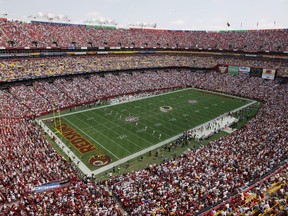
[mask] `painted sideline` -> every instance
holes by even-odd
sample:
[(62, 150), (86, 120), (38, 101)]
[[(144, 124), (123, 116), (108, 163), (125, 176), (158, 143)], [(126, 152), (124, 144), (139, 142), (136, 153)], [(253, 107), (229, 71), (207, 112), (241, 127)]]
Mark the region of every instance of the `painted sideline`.
[[(124, 163), (160, 147), (173, 141), (177, 139), (182, 136), (183, 133), (179, 134), (161, 142), (149, 147), (142, 150), (126, 157), (118, 160), (107, 165), (99, 168), (93, 171), (92, 171), (73, 153), (62, 141), (58, 136), (47, 127), (43, 121), (46, 120), (46, 119), (36, 119), (36, 121), (43, 129), (55, 142), (63, 151), (75, 164), (86, 176), (91, 176), (92, 174), (96, 175), (106, 171), (114, 167)], [(229, 112), (230, 113), (234, 113), (245, 108), (257, 103), (257, 101), (248, 100), (251, 101), (251, 102)], [(227, 113), (224, 114), (219, 116), (209, 121), (190, 129), (197, 129), (210, 123), (213, 122), (221, 117), (226, 117)], [(63, 115), (61, 116), (69, 115), (73, 115), (71, 114), (78, 113), (88, 111), (88, 110), (83, 110), (85, 111), (80, 111)], [(147, 96), (150, 97), (154, 97), (164, 95), (160, 93), (160, 95)], [(104, 107), (99, 107), (95, 108), (89, 109), (90, 110), (98, 109)], [(111, 106), (118, 105), (119, 103), (117, 104), (104, 106), (106, 107)], [(123, 103), (131, 102), (133, 100), (122, 102)], [(134, 100), (140, 100), (144, 98), (142, 98), (138, 98)], [(164, 93), (164, 94), (168, 94), (172, 92), (167, 92), (169, 93)], [(247, 100), (249, 99), (241, 98), (239, 99), (243, 99)], [(183, 91), (183, 88), (182, 90), (176, 90), (179, 91)], [(51, 119), (52, 118), (47, 118), (47, 119)], [(223, 94), (221, 95), (225, 95), (227, 94)], [(238, 98), (240, 97), (236, 97), (234, 98)], [(206, 91), (209, 92), (211, 91)], [(213, 93), (215, 92), (210, 92)], [(231, 95), (226, 95), (229, 96)]]

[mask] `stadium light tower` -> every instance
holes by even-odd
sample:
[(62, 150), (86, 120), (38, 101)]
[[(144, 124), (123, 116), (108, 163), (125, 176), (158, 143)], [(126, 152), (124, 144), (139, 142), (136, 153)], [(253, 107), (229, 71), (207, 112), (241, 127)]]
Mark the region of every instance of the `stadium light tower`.
[(59, 15), (55, 15), (55, 17), (56, 19), (61, 21), (65, 21), (69, 22), (70, 20), (67, 15), (61, 15), (63, 14)]
[(7, 17), (8, 15), (8, 13), (0, 13), (0, 17), (1, 16)]
[(47, 19), (51, 22), (55, 19), (55, 15), (50, 13), (47, 14)]
[(95, 17), (89, 20), (85, 20), (84, 23), (95, 24), (101, 25), (101, 26), (103, 25), (116, 26), (118, 23), (115, 21), (111, 19), (107, 19), (102, 17), (95, 18)]
[(151, 23), (141, 22), (137, 22), (133, 24), (133, 23), (127, 25), (129, 26), (141, 28), (157, 28), (157, 23)]
[(61, 15), (63, 14), (58, 15), (50, 13), (46, 13), (38, 12), (36, 16), (33, 18), (36, 18), (41, 20), (45, 19), (43, 20), (47, 20), (51, 22), (54, 21), (64, 21), (69, 22), (71, 21), (67, 15)]

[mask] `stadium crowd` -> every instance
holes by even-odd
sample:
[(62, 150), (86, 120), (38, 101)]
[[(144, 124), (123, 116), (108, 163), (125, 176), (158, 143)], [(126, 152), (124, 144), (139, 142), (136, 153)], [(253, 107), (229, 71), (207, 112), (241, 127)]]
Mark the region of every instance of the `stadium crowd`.
[(266, 216), (271, 215), (287, 215), (288, 207), (288, 198), (288, 186), (287, 181), (288, 169), (287, 164), (282, 168), (280, 168), (277, 172), (272, 174), (271, 177), (269, 176), (262, 181), (238, 194), (224, 203), (217, 207), (211, 211), (208, 212), (204, 215), (228, 215), (232, 213), (239, 215), (259, 215), (261, 214)]
[[(103, 98), (108, 98), (117, 95), (121, 95), (144, 90), (150, 90), (168, 88), (187, 85), (187, 81), (183, 80), (181, 70), (173, 70), (174, 80), (171, 80), (171, 73), (167, 73), (164, 71), (159, 70), (157, 71), (148, 71), (144, 73), (136, 72), (129, 72), (116, 75), (111, 73), (86, 76), (76, 76), (72, 78), (58, 78), (48, 83), (47, 81), (40, 81), (34, 82), (32, 86), (28, 86), (23, 84), (19, 85), (12, 85), (8, 90), (10, 94), (6, 91), (2, 90), (2, 97), (0, 94), (0, 99), (4, 101), (9, 97), (15, 100), (8, 100), (7, 109), (3, 110), (2, 115), (5, 116), (14, 116), (16, 111), (13, 109), (20, 109), (16, 104), (17, 102), (21, 102), (23, 109), (29, 109), (31, 114), (38, 116), (59, 107), (63, 108), (78, 104), (91, 103)], [(28, 112), (25, 116), (29, 114)]]
[[(240, 74), (236, 76), (214, 72), (192, 72), (188, 70), (165, 69), (165, 70), (147, 70), (132, 72), (80, 75), (33, 82), (33, 85), (12, 85), (6, 90), (0, 90), (1, 109), (0, 128), (0, 210), (6, 215), (63, 215), (67, 214), (76, 215), (120, 215), (124, 214), (120, 204), (129, 215), (154, 215), (158, 214), (173, 215), (196, 214), (241, 192), (241, 188), (246, 187), (260, 180), (287, 162), (288, 148), (287, 144), (288, 130), (288, 102), (287, 98), (288, 86), (259, 78)], [(67, 161), (60, 157), (45, 139), (40, 129), (36, 127), (31, 117), (39, 115), (52, 109), (59, 104), (63, 107), (111, 96), (122, 95), (132, 92), (184, 86), (189, 86), (256, 99), (265, 102), (256, 117), (249, 122), (245, 127), (233, 133), (232, 135), (210, 143), (197, 149), (189, 149), (181, 155), (158, 165), (151, 164), (146, 169), (133, 172), (116, 177), (109, 178), (107, 182), (95, 182), (90, 179), (79, 179), (76, 174), (74, 166), (69, 165)], [(37, 186), (51, 182), (69, 180), (70, 184), (64, 188), (34, 194), (33, 189)], [(229, 212), (224, 209), (222, 213), (237, 214), (238, 209), (228, 208)], [(273, 208), (273, 211), (280, 211), (284, 209)], [(287, 184), (287, 176), (283, 175), (284, 180)], [(283, 198), (287, 198), (287, 194), (283, 194)], [(264, 186), (260, 191), (267, 190)]]
[(8, 116), (13, 118), (26, 117), (30, 117), (34, 114), (28, 108), (24, 106), (17, 100), (6, 90), (0, 90), (0, 102), (1, 106), (0, 113), (0, 117), (6, 117)]
[(272, 82), (267, 82), (257, 78), (249, 78), (246, 76), (234, 77), (212, 73), (201, 73), (194, 76), (194, 80), (190, 80), (193, 86), (211, 90), (221, 90), (228, 93), (266, 101), (256, 117), (243, 128), (232, 135), (213, 142), (196, 150), (189, 150), (180, 157), (160, 165), (152, 165), (145, 170), (130, 173), (111, 180), (111, 188), (118, 196), (126, 210), (132, 214), (136, 215), (144, 212), (148, 214), (158, 213), (182, 215), (188, 212), (192, 214), (197, 214), (200, 210), (213, 205), (237, 192), (240, 187), (246, 186), (255, 181), (262, 178), (270, 172), (287, 161), (288, 150), (287, 147), (287, 100), (284, 99), (287, 91), (287, 86), (276, 85)]
[(287, 65), (287, 61), (268, 60), (264, 60), (252, 58), (243, 58), (223, 56), (208, 56), (186, 55), (131, 55), (127, 56), (103, 56), (73, 57), (42, 58), (32, 59), (4, 60), (0, 62), (0, 80), (5, 81), (9, 81), (23, 79), (28, 79), (40, 77), (46, 77), (59, 75), (72, 74), (91, 73), (95, 72), (133, 69), (152, 68), (175, 67), (207, 68), (214, 68), (218, 65), (230, 65), (250, 67), (257, 67), (271, 69), (276, 69), (279, 76), (288, 76)]
[(150, 47), (148, 48), (159, 47), (191, 48), (198, 49), (233, 50), (235, 49), (249, 51), (279, 51), (283, 52), (288, 50), (288, 33), (287, 29), (268, 30), (240, 31), (222, 31), (218, 32), (208, 31), (176, 31), (149, 29), (139, 29), (133, 28), (129, 29), (93, 28), (92, 26), (80, 25), (68, 25), (52, 23), (37, 22), (27, 23), (19, 21), (10, 21), (0, 20), (0, 28), (3, 35), (0, 39), (0, 47), (91, 47), (89, 46), (98, 47)]
[[(18, 118), (0, 118), (0, 147), (1, 151), (0, 156), (0, 215), (61, 215), (65, 214), (82, 215), (107, 215), (120, 214), (120, 210), (108, 190), (102, 185), (97, 185), (89, 179), (83, 181), (79, 180), (73, 167), (68, 164), (68, 162), (58, 155), (51, 145), (46, 141), (42, 133), (30, 119)], [(70, 185), (67, 187), (48, 192), (34, 193), (34, 187), (53, 182), (60, 182), (64, 180), (69, 181)]]

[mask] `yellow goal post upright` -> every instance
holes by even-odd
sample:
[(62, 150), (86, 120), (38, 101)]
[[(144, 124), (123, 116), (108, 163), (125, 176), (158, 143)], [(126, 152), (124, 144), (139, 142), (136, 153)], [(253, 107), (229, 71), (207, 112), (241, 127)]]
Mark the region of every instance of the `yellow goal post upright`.
[(61, 114), (60, 107), (59, 105), (57, 109), (54, 105), (53, 107), (53, 117), (54, 127), (55, 133), (58, 133), (62, 135), (62, 129)]

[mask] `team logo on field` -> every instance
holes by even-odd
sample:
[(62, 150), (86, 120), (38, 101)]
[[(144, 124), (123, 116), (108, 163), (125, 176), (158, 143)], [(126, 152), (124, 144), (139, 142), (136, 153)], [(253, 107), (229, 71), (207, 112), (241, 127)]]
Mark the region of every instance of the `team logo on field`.
[(135, 122), (139, 120), (139, 117), (133, 116), (129, 116), (125, 118), (125, 121), (129, 123)]
[(172, 107), (170, 106), (162, 106), (161, 108), (160, 106), (160, 111), (165, 112), (171, 111), (172, 109)]
[(111, 158), (109, 156), (105, 155), (95, 155), (91, 157), (90, 157), (89, 161), (88, 161), (90, 165), (97, 167), (106, 165), (111, 162)]
[(188, 100), (188, 103), (193, 104), (195, 104), (199, 102), (196, 100)]

